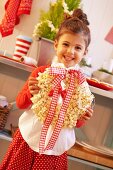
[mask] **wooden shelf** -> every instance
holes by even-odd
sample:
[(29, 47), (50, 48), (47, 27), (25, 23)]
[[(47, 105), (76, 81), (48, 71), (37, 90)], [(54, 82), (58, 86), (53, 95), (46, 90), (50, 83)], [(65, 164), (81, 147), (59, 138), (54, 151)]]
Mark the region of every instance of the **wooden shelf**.
[(22, 63), (7, 57), (0, 55), (0, 63), (2, 63), (13, 67), (16, 68), (30, 72), (32, 72), (35, 68), (35, 67)]
[(113, 157), (106, 157), (100, 154), (100, 155), (93, 152), (93, 153), (85, 149), (84, 148), (77, 145), (73, 146), (68, 152), (68, 157), (69, 159), (77, 161), (83, 163), (94, 166), (100, 168), (101, 168), (105, 170), (112, 170), (113, 168)]

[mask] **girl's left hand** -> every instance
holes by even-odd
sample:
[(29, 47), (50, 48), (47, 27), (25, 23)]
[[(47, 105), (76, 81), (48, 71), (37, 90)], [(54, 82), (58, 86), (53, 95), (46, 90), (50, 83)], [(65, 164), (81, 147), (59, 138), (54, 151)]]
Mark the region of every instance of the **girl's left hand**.
[(93, 115), (93, 109), (91, 108), (87, 108), (87, 110), (85, 114), (80, 118), (83, 120), (89, 120)]

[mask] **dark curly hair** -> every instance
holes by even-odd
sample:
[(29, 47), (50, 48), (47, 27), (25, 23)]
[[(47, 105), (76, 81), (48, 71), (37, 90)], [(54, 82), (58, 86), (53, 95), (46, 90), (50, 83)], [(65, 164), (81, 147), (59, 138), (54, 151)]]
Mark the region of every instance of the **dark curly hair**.
[(65, 14), (64, 16), (64, 20), (61, 24), (59, 29), (56, 35), (56, 38), (54, 38), (58, 40), (61, 35), (66, 32), (70, 32), (76, 34), (83, 34), (86, 45), (86, 49), (89, 45), (91, 40), (90, 30), (88, 26), (89, 24), (87, 17), (88, 16), (84, 13), (83, 12), (81, 9), (78, 9), (74, 10), (72, 15), (70, 16)]

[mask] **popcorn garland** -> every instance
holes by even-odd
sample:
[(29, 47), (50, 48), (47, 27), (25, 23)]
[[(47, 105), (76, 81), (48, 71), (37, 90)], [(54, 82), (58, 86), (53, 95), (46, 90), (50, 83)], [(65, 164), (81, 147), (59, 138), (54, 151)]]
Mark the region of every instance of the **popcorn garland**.
[[(42, 123), (43, 124), (40, 136), (39, 147), (39, 153), (42, 154), (47, 150), (52, 150), (54, 147), (59, 135), (62, 128), (65, 127), (69, 127), (71, 128), (76, 125), (77, 120), (79, 119), (81, 115), (85, 113), (86, 109), (86, 108), (90, 106), (93, 99), (93, 96), (87, 86), (81, 86), (85, 83), (80, 83), (84, 81), (84, 76), (80, 75), (80, 71), (72, 70), (66, 70), (65, 68), (57, 67), (50, 67), (46, 69), (44, 73), (39, 73), (39, 75), (37, 79), (38, 81), (38, 85), (40, 89), (38, 94), (34, 95), (31, 99), (33, 103), (32, 108), (34, 112), (38, 118)], [(46, 138), (50, 124), (51, 125), (53, 126), (53, 131), (48, 142), (46, 146), (45, 145)], [(65, 95), (63, 95), (63, 100), (59, 100), (62, 99), (61, 95), (65, 90)]]
[[(88, 107), (90, 107), (94, 97), (91, 93), (88, 86), (87, 82), (85, 82), (80, 85), (78, 80), (77, 75), (75, 75), (74, 80), (74, 86), (75, 86), (70, 100), (69, 103), (67, 110), (66, 110), (63, 124), (63, 128), (65, 127), (69, 127), (71, 128), (75, 126), (77, 121), (85, 112)], [(52, 100), (52, 95), (53, 83), (56, 77), (56, 75), (51, 75), (50, 72), (50, 68), (47, 68), (44, 73), (39, 73), (39, 75), (37, 78), (38, 82), (38, 86), (40, 89), (38, 94), (34, 95), (31, 99), (33, 103), (32, 108), (31, 108), (34, 112), (43, 125), (49, 112), (50, 107)], [(58, 120), (60, 110), (62, 106), (61, 96), (63, 96), (62, 93), (63, 92), (64, 92), (60, 84), (60, 87), (57, 104), (54, 115), (52, 122), (51, 120), (51, 124), (54, 128)], [(64, 78), (62, 82), (64, 83), (65, 88), (65, 92), (69, 90), (68, 89), (70, 84), (70, 74), (68, 70), (65, 75), (65, 80)], [(64, 97), (66, 95), (65, 93)]]

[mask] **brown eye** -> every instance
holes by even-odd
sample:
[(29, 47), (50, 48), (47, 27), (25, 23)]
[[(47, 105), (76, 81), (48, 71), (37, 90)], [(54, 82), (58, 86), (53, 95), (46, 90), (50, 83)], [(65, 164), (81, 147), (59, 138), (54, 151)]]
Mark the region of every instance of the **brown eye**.
[(81, 50), (83, 49), (79, 46), (76, 46), (75, 49), (77, 50)]
[(63, 43), (63, 47), (64, 46), (68, 47), (70, 45), (66, 43)]

